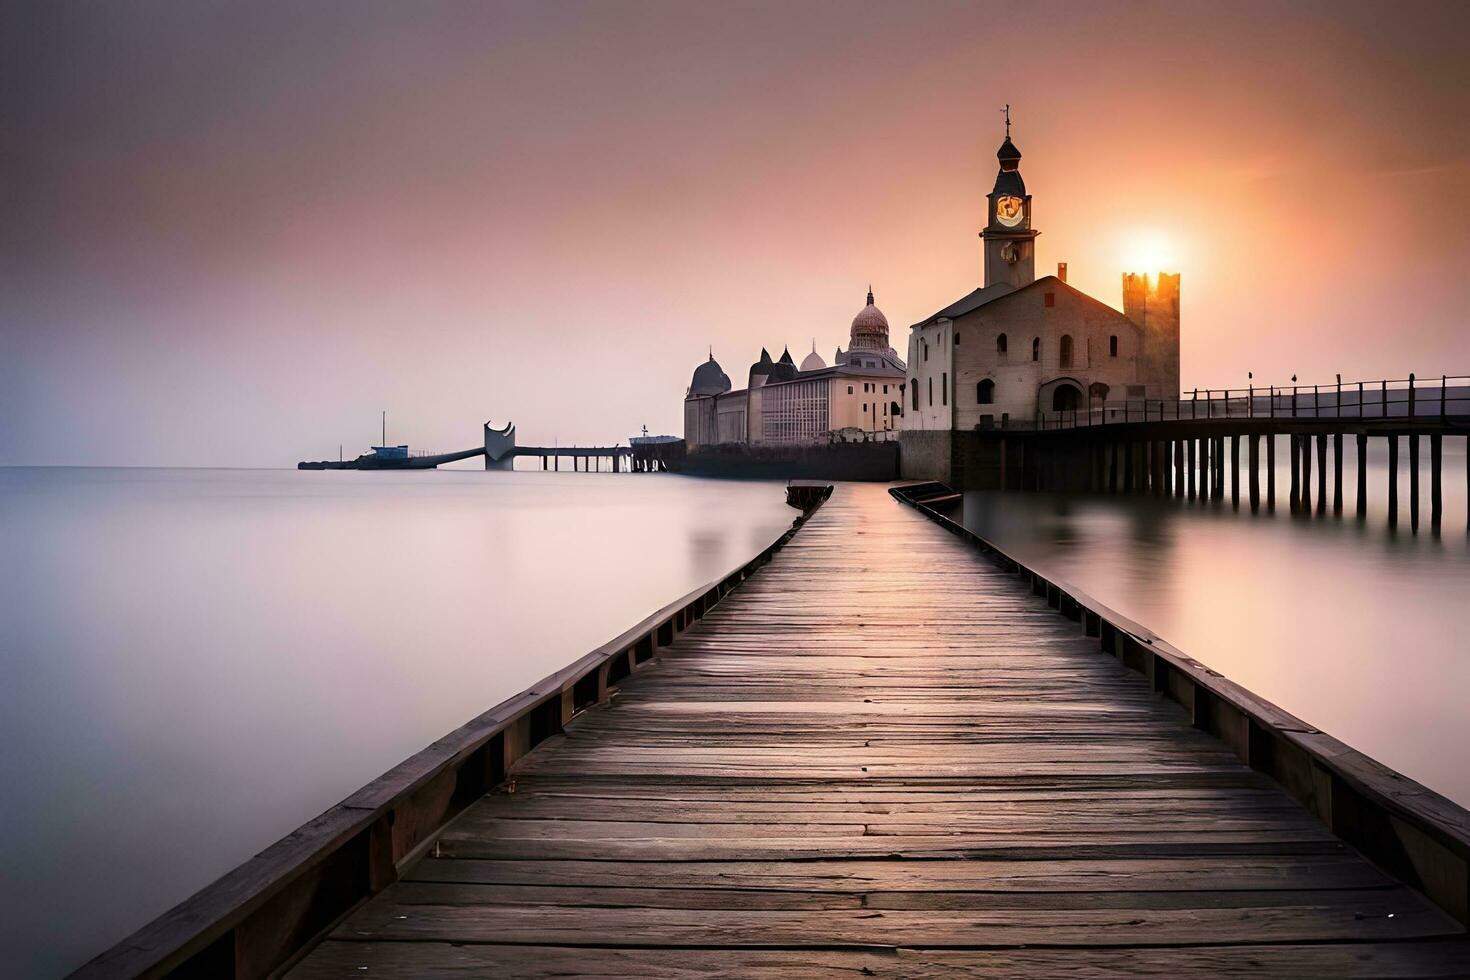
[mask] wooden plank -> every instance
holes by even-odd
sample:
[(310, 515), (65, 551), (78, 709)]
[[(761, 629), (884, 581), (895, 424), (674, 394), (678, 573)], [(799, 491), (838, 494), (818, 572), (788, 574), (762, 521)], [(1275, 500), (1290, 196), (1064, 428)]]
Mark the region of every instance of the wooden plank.
[[(469, 806), (397, 882), (345, 920), (292, 976), (831, 976), (835, 971), (887, 976), (968, 976), (1244, 973), (1307, 976), (1451, 975), (1470, 971), (1462, 925), (1366, 861), (1243, 759), (1253, 752), (1252, 723), (1314, 739), (1313, 728), (1209, 672), (1133, 623), (1115, 635), (1133, 663), (1228, 707), (1242, 737), (1234, 748), (1193, 727), (1201, 718), (1158, 694), (1058, 610), (1085, 597), (981, 563), (968, 541), (889, 501), (882, 487), (841, 487), (776, 559), (659, 651), (661, 657), (519, 761), (507, 786)], [(1218, 498), (1224, 439), (1212, 439), (1200, 471)]]

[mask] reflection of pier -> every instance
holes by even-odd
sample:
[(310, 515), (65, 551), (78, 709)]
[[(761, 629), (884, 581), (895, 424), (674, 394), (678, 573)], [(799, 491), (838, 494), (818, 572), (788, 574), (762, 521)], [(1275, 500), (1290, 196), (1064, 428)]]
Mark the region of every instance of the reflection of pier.
[[(628, 446), (555, 446), (551, 447), (517, 446), (514, 423), (497, 430), (487, 422), (484, 427), (484, 444), (479, 447), (450, 453), (419, 455), (408, 454), (405, 447), (381, 447), (373, 452), (346, 461), (302, 461), (297, 469), (318, 470), (377, 470), (432, 469), (444, 464), (481, 456), (485, 458), (485, 469), (510, 470), (516, 457), (540, 457), (542, 471), (561, 471), (563, 459), (568, 461), (573, 472), (659, 472), (675, 468), (684, 455), (684, 440), (670, 437), (634, 437)], [(381, 451), (392, 448), (403, 448), (403, 453)]]

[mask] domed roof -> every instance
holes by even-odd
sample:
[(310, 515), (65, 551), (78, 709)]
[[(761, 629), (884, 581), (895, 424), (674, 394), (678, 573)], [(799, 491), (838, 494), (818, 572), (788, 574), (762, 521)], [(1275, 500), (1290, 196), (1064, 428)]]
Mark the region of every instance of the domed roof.
[(688, 393), (692, 396), (704, 396), (721, 394), (731, 390), (732, 384), (729, 378), (714, 358), (711, 351), (709, 359), (695, 368)]
[(868, 291), (866, 305), (854, 318), (851, 325), (850, 344), (849, 349), (870, 350), (886, 350), (888, 346), (889, 325), (885, 316), (874, 304), (874, 297), (870, 286)]
[(792, 367), (796, 367), (794, 360), (789, 351), (789, 347), (783, 347), (783, 354), (777, 363), (788, 365)]
[(774, 364), (767, 349), (762, 348), (759, 360), (752, 365), (750, 371), (750, 375), (768, 375)]
[(824, 369), (827, 365), (815, 349), (815, 342), (814, 340), (812, 350), (803, 360), (800, 366), (800, 370), (804, 372)]

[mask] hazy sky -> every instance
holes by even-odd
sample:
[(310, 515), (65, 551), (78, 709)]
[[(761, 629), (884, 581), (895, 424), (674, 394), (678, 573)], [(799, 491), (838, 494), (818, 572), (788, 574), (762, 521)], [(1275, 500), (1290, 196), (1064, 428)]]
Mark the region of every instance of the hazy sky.
[(1011, 102), (1039, 239), (1038, 273), (1068, 260), (1073, 284), (1118, 306), (1120, 273), (1164, 263), (1183, 274), (1183, 376), (1186, 386), (1279, 382), (1470, 371), (1470, 3), (746, 3), (54, 2), (4, 4), (0, 32), (0, 463), (290, 465), (376, 442), (379, 409), (389, 410), (390, 438), (437, 450), (477, 445), (484, 419), (517, 421), (522, 442), (613, 442), (647, 426), (679, 434), (683, 391), (709, 344), (738, 385), (762, 346), (833, 353), (871, 282), (903, 351), (909, 325), (979, 284), (983, 197), (994, 180), (1002, 103)]

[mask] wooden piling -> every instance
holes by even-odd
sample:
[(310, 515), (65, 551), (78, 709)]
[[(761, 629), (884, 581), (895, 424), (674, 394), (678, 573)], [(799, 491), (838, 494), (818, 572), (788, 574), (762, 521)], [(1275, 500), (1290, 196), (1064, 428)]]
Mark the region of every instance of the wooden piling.
[(1419, 447), (1420, 437), (1415, 433), (1408, 436), (1409, 444), (1410, 520), (1412, 533), (1417, 533), (1419, 522)]
[(1231, 434), (1230, 439), (1231, 448), (1230, 457), (1231, 473), (1230, 477), (1232, 506), (1238, 509), (1240, 497), (1240, 438), (1238, 434)]
[(1343, 438), (1342, 433), (1333, 433), (1334, 483), (1333, 506), (1334, 514), (1341, 515), (1343, 507), (1342, 499), (1343, 467)]
[(1311, 435), (1301, 435), (1298, 440), (1301, 451), (1301, 507), (1303, 512), (1311, 514)]
[(1266, 456), (1267, 478), (1267, 494), (1266, 498), (1268, 510), (1274, 511), (1275, 505), (1275, 434), (1266, 434), (1265, 439), (1267, 452)]
[(1398, 510), (1398, 437), (1394, 435), (1388, 435), (1388, 522), (1391, 528), (1397, 525)]
[(1360, 519), (1366, 517), (1367, 505), (1366, 470), (1366, 460), (1368, 439), (1365, 432), (1356, 433), (1357, 453), (1356, 490), (1357, 495), (1356, 512)]
[(1317, 514), (1325, 514), (1327, 499), (1326, 457), (1327, 441), (1327, 434), (1319, 433), (1316, 438), (1317, 448), (1318, 480), (1318, 491)]
[(1291, 512), (1295, 513), (1298, 509), (1300, 504), (1300, 457), (1297, 444), (1300, 437), (1296, 434), (1289, 434), (1289, 449), (1291, 477), (1289, 502)]
[(1197, 440), (1193, 439), (1185, 439), (1186, 463), (1186, 484), (1187, 498), (1192, 501), (1196, 498), (1196, 480)]
[(1174, 497), (1179, 498), (1184, 497), (1185, 485), (1184, 445), (1186, 440), (1174, 440), (1173, 445), (1174, 473)]
[(1248, 438), (1249, 496), (1249, 500), (1252, 513), (1259, 512), (1260, 502), (1259, 437), (1256, 433), (1251, 433)]
[(1431, 471), (1431, 524), (1433, 532), (1437, 534), (1440, 529), (1442, 517), (1442, 483), (1441, 476), (1442, 454), (1442, 434), (1435, 433), (1430, 435)]

